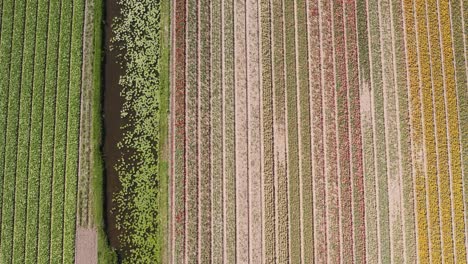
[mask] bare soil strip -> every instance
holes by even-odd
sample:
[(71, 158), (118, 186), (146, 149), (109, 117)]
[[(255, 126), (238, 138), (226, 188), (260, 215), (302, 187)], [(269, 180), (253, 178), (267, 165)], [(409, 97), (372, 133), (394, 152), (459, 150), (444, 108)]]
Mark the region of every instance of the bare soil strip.
[(351, 170), (352, 192), (352, 207), (353, 231), (354, 263), (360, 263), (364, 262), (366, 258), (365, 216), (363, 164), (362, 150), (363, 152), (361, 128), (360, 103), (358, 52), (357, 41), (356, 14), (356, 3), (353, 1), (344, 5), (347, 67), (348, 97), (349, 102), (348, 106), (349, 110), (349, 133), (351, 158), (350, 156)]
[(237, 263), (248, 263), (249, 259), (249, 191), (248, 146), (248, 108), (247, 85), (247, 75), (246, 68), (247, 64), (246, 41), (246, 8), (245, 1), (239, 0), (235, 0), (234, 4), (235, 16), (234, 24), (235, 26), (235, 115), (235, 124), (236, 138), (235, 142), (236, 150), (236, 209), (237, 231)]
[(457, 111), (457, 95), (455, 79), (454, 58), (452, 46), (453, 46), (451, 35), (451, 24), (449, 10), (449, 4), (445, 2), (439, 2), (439, 24), (441, 28), (441, 43), (443, 54), (443, 64), (445, 88), (445, 100), (447, 120), (449, 145), (449, 163), (451, 168), (452, 198), (453, 204), (452, 217), (454, 221), (454, 231), (453, 229), (455, 252), (456, 256), (455, 261), (461, 261), (466, 259), (466, 240), (464, 214), (463, 196), (462, 161), (460, 146), (459, 121)]
[(274, 153), (273, 120), (273, 95), (272, 72), (272, 54), (271, 31), (271, 8), (269, 0), (260, 0), (260, 18), (261, 24), (260, 28), (261, 40), (261, 63), (262, 111), (263, 161), (262, 165), (263, 181), (263, 248), (263, 259), (264, 263), (272, 263), (276, 261), (276, 251), (275, 196)]
[(396, 77), (397, 92), (398, 134), (398, 145), (400, 168), (400, 187), (402, 195), (402, 204), (401, 211), (403, 215), (402, 224), (403, 224), (404, 256), (403, 260), (408, 263), (414, 263), (416, 260), (416, 243), (415, 230), (413, 179), (408, 176), (412, 175), (411, 166), (411, 148), (409, 124), (408, 99), (408, 91), (406, 73), (406, 55), (404, 39), (404, 34), (402, 8), (401, 3), (393, 1), (391, 5), (392, 21), (392, 25), (394, 46), (393, 50), (395, 58), (394, 61), (394, 73)]
[(307, 0), (296, 0), (295, 5), (296, 58), (297, 79), (297, 91), (299, 136), (300, 166), (301, 220), (301, 261), (304, 263), (312, 263), (314, 258), (314, 242), (313, 197), (312, 157), (312, 151), (311, 140), (312, 138), (311, 129), (309, 71), (309, 62), (307, 20)]
[(381, 55), (383, 67), (383, 93), (386, 141), (387, 168), (388, 176), (389, 208), (389, 216), (391, 247), (391, 261), (397, 263), (403, 263), (403, 256), (404, 258), (401, 207), (402, 203), (401, 195), (400, 170), (398, 146), (398, 117), (396, 101), (394, 68), (395, 56), (393, 48), (394, 38), (391, 18), (392, 18), (390, 2), (386, 0), (380, 2), (379, 7), (379, 19), (381, 26), (381, 39), (382, 51)]
[(224, 115), (223, 119), (224, 157), (224, 195), (225, 199), (224, 204), (224, 213), (225, 217), (224, 228), (224, 263), (236, 263), (236, 251), (237, 238), (236, 215), (236, 168), (235, 145), (235, 84), (234, 61), (235, 57), (234, 36), (234, 1), (224, 1), (223, 6), (223, 98), (223, 109)]
[(97, 244), (97, 234), (95, 229), (91, 229), (82, 227), (77, 227), (76, 232), (76, 243), (75, 264), (97, 264), (98, 255)]
[(309, 69), (310, 73), (309, 78), (310, 88), (309, 97), (311, 108), (312, 138), (313, 195), (314, 207), (314, 262), (323, 263), (327, 261), (327, 229), (326, 206), (325, 164), (324, 153), (324, 132), (323, 107), (323, 92), (322, 88), (324, 85), (323, 73), (321, 70), (323, 63), (322, 51), (324, 47), (324, 43), (321, 24), (322, 22), (322, 4), (318, 1), (308, 1), (308, 24), (309, 40), (308, 44), (309, 56)]
[(248, 153), (249, 200), (249, 263), (262, 263), (262, 187), (261, 148), (260, 97), (260, 80), (259, 57), (259, 45), (258, 4), (256, 0), (248, 0), (246, 4), (246, 26), (247, 86), (247, 99)]

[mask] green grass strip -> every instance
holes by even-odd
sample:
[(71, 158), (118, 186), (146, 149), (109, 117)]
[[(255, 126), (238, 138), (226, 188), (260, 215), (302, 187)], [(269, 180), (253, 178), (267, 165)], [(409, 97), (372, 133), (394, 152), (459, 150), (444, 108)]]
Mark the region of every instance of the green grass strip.
[(261, 62), (262, 79), (261, 82), (262, 89), (263, 121), (263, 167), (263, 194), (264, 198), (263, 202), (264, 220), (263, 218), (264, 250), (265, 262), (270, 263), (274, 262), (276, 258), (275, 209), (275, 190), (274, 167), (274, 149), (273, 126), (273, 103), (272, 70), (271, 27), (271, 10), (270, 1), (266, 0), (261, 0), (260, 5), (260, 14)]
[(48, 262), (50, 258), (51, 212), (51, 201), (53, 165), (54, 149), (55, 111), (56, 99), (57, 77), (59, 36), (60, 26), (60, 12), (61, 8), (60, 1), (56, 0), (49, 2), (49, 10), (48, 39), (46, 66), (46, 74), (44, 100), (43, 119), (43, 131), (41, 165), (40, 188), (38, 244), (38, 255), (37, 262), (42, 263)]
[(198, 44), (200, 52), (199, 79), (200, 77), (199, 90), (200, 101), (199, 110), (199, 146), (199, 174), (200, 188), (199, 192), (200, 210), (200, 247), (200, 263), (211, 263), (211, 184), (211, 131), (210, 127), (211, 119), (211, 80), (210, 76), (211, 64), (210, 34), (211, 18), (210, 0), (201, 0), (199, 3), (200, 20), (199, 21), (199, 29), (200, 39)]
[(27, 214), (27, 199), (29, 171), (28, 170), (30, 145), (31, 109), (33, 86), (36, 29), (37, 23), (37, 0), (27, 0), (26, 12), (24, 49), (23, 58), (20, 105), (19, 122), (18, 155), (17, 157), (19, 165), (16, 172), (16, 184), (15, 197), (16, 201), (15, 214), (15, 224), (13, 232), (15, 234), (13, 243), (13, 263), (25, 263), (25, 246)]
[(285, 53), (286, 67), (285, 71), (286, 79), (286, 88), (287, 126), (287, 139), (288, 149), (287, 153), (289, 200), (289, 235), (290, 257), (289, 261), (292, 263), (301, 263), (301, 225), (300, 202), (300, 188), (298, 136), (297, 91), (296, 64), (296, 56), (295, 25), (295, 18), (294, 1), (284, 1), (284, 17), (285, 29)]
[(226, 257), (227, 263), (236, 263), (236, 243), (237, 239), (236, 212), (236, 190), (235, 145), (235, 98), (234, 75), (234, 2), (230, 0), (224, 2), (223, 27), (224, 61), (223, 75), (224, 83), (224, 97), (225, 107), (224, 111), (225, 117), (224, 125), (225, 141), (225, 166), (224, 171), (225, 177), (225, 181), (226, 205), (225, 225), (226, 239)]
[[(455, 70), (456, 84), (457, 90), (458, 116), (460, 121), (460, 127), (461, 157), (462, 170), (464, 173), (463, 177), (464, 195), (465, 219), (465, 233), (468, 234), (468, 229), (467, 225), (468, 221), (468, 213), (466, 213), (468, 206), (468, 122), (465, 120), (468, 120), (468, 92), (466, 88), (467, 80), (464, 48), (463, 29), (463, 24), (461, 10), (461, 0), (453, 0), (451, 3), (451, 16), (452, 34), (454, 50)], [(464, 3), (467, 8), (468, 4)]]
[(61, 11), (59, 41), (58, 70), (56, 92), (56, 97), (54, 141), (54, 167), (52, 176), (51, 225), (51, 247), (50, 258), (52, 263), (57, 263), (62, 262), (62, 247), (63, 243), (62, 239), (63, 225), (64, 196), (65, 172), (67, 137), (67, 127), (69, 83), (70, 74), (69, 70), (70, 66), (71, 26), (73, 14), (72, 12), (73, 8), (71, 0), (62, 0), (61, 5)]
[(308, 49), (307, 18), (307, 4), (305, 0), (295, 0), (296, 9), (297, 45), (298, 70), (297, 71), (298, 77), (299, 109), (300, 117), (299, 121), (300, 125), (300, 139), (299, 146), (301, 153), (301, 167), (302, 195), (302, 208), (303, 212), (302, 227), (302, 254), (305, 263), (311, 263), (314, 258), (314, 238), (313, 231), (314, 227), (313, 214), (313, 186), (311, 150), (311, 127), (310, 104), (309, 77)]
[(70, 263), (74, 261), (75, 245), (75, 235), (77, 187), (79, 130), (80, 110), (80, 97), (82, 77), (82, 43), (84, 16), (84, 0), (75, 0), (73, 3), (73, 17), (71, 31), (70, 76), (68, 87), (69, 91), (68, 98), (68, 104), (66, 155), (67, 159), (65, 165), (65, 185), (62, 190), (64, 190), (63, 225), (63, 245), (63, 263)]
[[(281, 0), (272, 0), (272, 11), (273, 49), (273, 64), (274, 100), (275, 108), (274, 115), (276, 130), (274, 131), (285, 135), (286, 120), (286, 114), (285, 112), (286, 104), (284, 63), (285, 57), (284, 52), (284, 23), (283, 4)], [(277, 198), (277, 219), (278, 223), (277, 230), (277, 240), (278, 254), (277, 259), (280, 263), (285, 262), (289, 259), (289, 243), (288, 234), (289, 230), (288, 219), (288, 177), (286, 169), (286, 148), (281, 146), (286, 143), (286, 138), (282, 138), (278, 137), (274, 138), (280, 147), (276, 151), (278, 152), (278, 157), (275, 161), (277, 170), (275, 175), (277, 179), (277, 188), (276, 192)]]
[(48, 0), (38, 0), (38, 7), (35, 47), (34, 72), (32, 92), (31, 128), (31, 133), (29, 150), (28, 179), (27, 210), (25, 257), (25, 263), (35, 263), (38, 252), (37, 242), (38, 244), (39, 205), (40, 207), (39, 189), (41, 170), (42, 131), (43, 113), (46, 60), (47, 38), (48, 12)]
[(222, 97), (223, 91), (222, 83), (223, 79), (222, 64), (222, 0), (212, 0), (211, 35), (211, 59), (212, 63), (211, 72), (211, 77), (212, 83), (210, 96), (212, 101), (211, 110), (211, 118), (212, 122), (211, 131), (211, 137), (212, 141), (211, 150), (211, 157), (213, 158), (211, 162), (212, 182), (212, 206), (213, 210), (212, 215), (212, 263), (223, 263), (223, 246), (224, 234), (223, 230), (224, 216), (223, 212), (224, 208), (223, 179), (223, 102)]
[(170, 69), (171, 33), (171, 0), (163, 0), (160, 5), (160, 46), (159, 74), (160, 80), (160, 90), (159, 94), (160, 102), (160, 124), (159, 131), (160, 135), (159, 164), (159, 176), (160, 180), (159, 195), (159, 213), (158, 217), (159, 231), (159, 236), (162, 241), (160, 244), (160, 259), (162, 263), (166, 263), (170, 262), (168, 248), (169, 239), (168, 220), (169, 210), (168, 191), (170, 154), (169, 141), (169, 120), (170, 76), (171, 72)]
[(15, 1), (14, 8), (14, 19), (13, 28), (9, 83), (8, 105), (6, 131), (4, 174), (2, 189), (3, 189), (1, 228), (1, 243), (0, 261), (4, 263), (8, 263), (12, 261), (15, 219), (14, 218), (16, 179), (16, 169), (18, 165), (17, 161), (18, 133), (21, 86), (21, 73), (23, 61), (23, 48), (26, 2), (24, 1)]
[[(5, 160), (7, 125), (8, 111), (9, 107), (8, 103), (9, 93), (10, 71), (13, 35), (14, 5), (14, 0), (6, 0), (3, 7), (1, 33), (2, 31), (2, 37), (0, 45), (0, 61), (2, 62), (0, 65), (0, 111), (1, 115), (0, 122), (0, 184), (1, 182), (0, 191), (0, 197), (3, 197), (3, 186), (5, 175)], [(0, 203), (0, 221), (3, 216), (3, 203)], [(0, 234), (2, 232), (0, 223)]]

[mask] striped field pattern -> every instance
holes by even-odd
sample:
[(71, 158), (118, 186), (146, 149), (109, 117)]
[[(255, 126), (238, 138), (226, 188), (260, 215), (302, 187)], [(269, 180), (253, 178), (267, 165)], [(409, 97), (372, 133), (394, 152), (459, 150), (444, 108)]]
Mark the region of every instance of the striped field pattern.
[(172, 0), (172, 84), (171, 89), (172, 139), (169, 238), (171, 263), (467, 263), (468, 209), (468, 1), (461, 0)]

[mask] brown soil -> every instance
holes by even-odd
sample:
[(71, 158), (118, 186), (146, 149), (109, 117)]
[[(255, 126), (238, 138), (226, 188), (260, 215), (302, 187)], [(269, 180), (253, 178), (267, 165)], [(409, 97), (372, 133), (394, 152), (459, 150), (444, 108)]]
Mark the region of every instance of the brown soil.
[(77, 227), (76, 231), (75, 264), (97, 264), (97, 256), (98, 258), (97, 249), (97, 233), (95, 229), (91, 229), (79, 227)]
[(112, 22), (115, 17), (119, 16), (119, 9), (115, 0), (105, 0), (105, 26), (104, 30), (105, 46), (104, 73), (103, 111), (104, 119), (104, 142), (103, 149), (106, 179), (105, 183), (106, 193), (106, 201), (105, 206), (106, 210), (106, 231), (112, 248), (120, 249), (120, 244), (118, 238), (119, 232), (116, 228), (116, 215), (112, 213), (112, 209), (116, 206), (113, 201), (113, 195), (120, 187), (118, 176), (115, 166), (121, 156), (117, 144), (122, 138), (120, 111), (124, 100), (120, 97), (120, 92), (119, 77), (123, 74), (123, 70), (117, 62), (117, 50), (110, 50), (110, 39), (113, 37), (111, 29)]

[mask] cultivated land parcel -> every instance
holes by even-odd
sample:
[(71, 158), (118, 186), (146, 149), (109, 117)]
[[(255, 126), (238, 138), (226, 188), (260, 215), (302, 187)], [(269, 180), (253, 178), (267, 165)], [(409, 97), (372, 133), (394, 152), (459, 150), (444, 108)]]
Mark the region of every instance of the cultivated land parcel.
[(171, 118), (170, 241), (170, 263), (342, 263), (442, 263), (467, 263), (467, 237), (468, 165), (467, 160), (468, 124), (467, 43), (467, 5), (466, 1), (398, 0), (257, 0), (173, 0)]
[[(398, 263), (468, 263), (468, 4), (466, 0), (107, 0), (0, 0), (0, 263)], [(108, 247), (106, 232), (117, 255)]]

